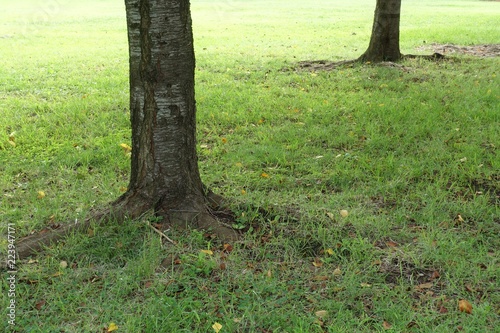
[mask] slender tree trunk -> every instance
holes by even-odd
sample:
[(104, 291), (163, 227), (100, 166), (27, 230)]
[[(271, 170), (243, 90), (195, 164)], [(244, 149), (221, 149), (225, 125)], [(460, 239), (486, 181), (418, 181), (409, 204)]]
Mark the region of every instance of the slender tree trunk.
[(196, 108), (194, 90), (194, 77), (195, 61), (189, 0), (125, 0), (127, 16), (130, 62), (130, 106), (132, 129), (132, 140), (131, 175), (128, 191), (114, 203), (115, 211), (134, 219), (152, 208), (166, 222), (187, 224), (193, 227), (219, 227), (207, 209), (207, 196), (200, 178), (197, 160), (196, 143)]
[(373, 62), (388, 61), (396, 61), (400, 60), (402, 56), (400, 52), (399, 41), (400, 12), (401, 6), (401, 0), (377, 0), (374, 18), (372, 33), (368, 49), (366, 51), (359, 59), (361, 61), (369, 61)]

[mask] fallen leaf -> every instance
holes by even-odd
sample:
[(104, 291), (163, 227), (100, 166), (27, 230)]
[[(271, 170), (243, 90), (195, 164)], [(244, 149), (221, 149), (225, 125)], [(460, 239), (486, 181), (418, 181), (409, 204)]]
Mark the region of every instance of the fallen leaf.
[(316, 259), (312, 262), (313, 266), (318, 267), (322, 267), (323, 265), (323, 264), (319, 258), (314, 258)]
[(244, 167), (242, 166), (244, 165), (240, 162), (237, 162), (235, 165), (240, 168)]
[(123, 150), (124, 154), (126, 154), (126, 155), (130, 153), (131, 153), (132, 149), (128, 144), (123, 143), (121, 144), (120, 145), (120, 146)]
[(386, 245), (389, 247), (397, 247), (399, 244), (393, 241), (389, 241), (385, 243), (387, 244)]
[(335, 221), (335, 217), (333, 213), (329, 212), (326, 213), (329, 218), (333, 221)]
[(417, 285), (417, 286), (414, 288), (418, 290), (429, 289), (433, 287), (433, 283), (431, 282), (427, 283), (425, 283)]
[(468, 314), (471, 314), (472, 312), (472, 304), (466, 300), (461, 299), (463, 300), (459, 300), (459, 308), (460, 312), (464, 312)]
[(333, 272), (333, 274), (334, 276), (338, 276), (342, 275), (342, 271), (341, 271), (340, 267), (337, 267)]
[(209, 250), (200, 250), (201, 253), (204, 253), (208, 255), (213, 255), (213, 251)]
[(151, 281), (146, 281), (144, 285), (144, 287), (145, 289), (150, 288), (153, 284), (153, 282)]
[(38, 310), (42, 310), (41, 309), (46, 303), (46, 301), (45, 300), (41, 300), (35, 304), (35, 308)]
[(333, 249), (329, 248), (330, 249), (325, 250), (325, 253), (329, 255), (333, 255), (334, 253)]
[(389, 322), (385, 321), (384, 321), (382, 326), (383, 326), (384, 329), (388, 330), (392, 328), (392, 326)]
[(110, 323), (107, 329), (107, 332), (110, 332), (118, 330), (118, 326), (114, 323), (112, 323), (114, 322)]
[(64, 269), (67, 268), (68, 264), (66, 261), (61, 261), (60, 263), (60, 267)]
[(263, 172), (260, 176), (263, 178), (269, 178), (270, 177), (267, 173)]
[(345, 218), (346, 217), (350, 214), (349, 213), (347, 210), (340, 210), (340, 215)]
[(40, 199), (44, 198), (46, 195), (44, 191), (38, 191), (38, 193), (37, 198)]
[(221, 271), (222, 270), (226, 270), (226, 264), (224, 263), (220, 263), (219, 267)]
[(431, 280), (438, 279), (440, 276), (440, 274), (437, 270), (433, 272), (431, 276)]
[(360, 286), (364, 288), (369, 288), (373, 285), (366, 283), (361, 283)]
[(318, 310), (320, 311), (316, 311), (315, 314), (317, 317), (322, 318), (326, 317), (328, 315), (328, 311), (324, 310)]
[(57, 272), (51, 275), (53, 277), (58, 277), (62, 275), (63, 275), (63, 273), (59, 271), (60, 272)]
[(317, 281), (325, 281), (329, 279), (328, 276), (316, 276), (312, 278), (314, 279), (312, 280)]
[(222, 138), (221, 140), (223, 144), (226, 144), (228, 142), (227, 138)]
[(448, 313), (448, 309), (446, 307), (442, 306), (439, 308), (439, 313), (443, 314)]
[(215, 333), (220, 333), (218, 332), (222, 329), (222, 325), (220, 323), (216, 322), (212, 325), (213, 330), (214, 328)]
[(233, 246), (230, 244), (227, 243), (223, 245), (223, 247), (224, 251), (229, 253), (233, 251)]
[(15, 138), (15, 136), (16, 132), (11, 132), (13, 133), (9, 134), (9, 141), (8, 141), (11, 146), (16, 147)]

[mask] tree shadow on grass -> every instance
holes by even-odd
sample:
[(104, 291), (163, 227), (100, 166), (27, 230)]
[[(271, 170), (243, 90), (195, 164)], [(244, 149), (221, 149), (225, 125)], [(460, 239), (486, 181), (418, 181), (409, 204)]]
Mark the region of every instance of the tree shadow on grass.
[[(500, 44), (486, 44), (467, 46), (461, 46), (453, 44), (442, 44), (432, 43), (434, 44), (425, 45), (415, 48), (419, 51), (425, 51), (432, 50), (434, 53), (430, 55), (416, 55), (412, 54), (402, 55), (402, 59), (413, 59), (417, 58), (432, 61), (440, 61), (446, 59), (452, 59), (457, 55), (461, 55), (472, 56), (482, 58), (500, 57)], [(360, 58), (356, 59), (334, 62), (326, 60), (308, 60), (298, 62), (295, 68), (288, 68), (310, 71), (316, 71), (320, 70), (325, 71), (329, 71), (334, 70), (340, 67), (352, 66), (356, 64), (361, 64)], [(402, 69), (406, 69), (403, 65), (392, 62), (382, 62), (377, 65), (388, 67), (394, 67)]]

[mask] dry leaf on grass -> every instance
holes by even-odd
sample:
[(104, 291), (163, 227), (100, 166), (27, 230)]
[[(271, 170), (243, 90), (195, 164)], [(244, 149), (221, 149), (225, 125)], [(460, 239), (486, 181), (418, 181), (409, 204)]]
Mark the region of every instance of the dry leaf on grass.
[(216, 322), (212, 325), (213, 330), (214, 328), (215, 333), (220, 333), (218, 332), (222, 329), (222, 325), (220, 323)]
[(460, 300), (459, 301), (459, 310), (460, 312), (464, 312), (468, 314), (471, 314), (473, 308), (471, 303), (466, 300), (462, 300), (464, 299)]

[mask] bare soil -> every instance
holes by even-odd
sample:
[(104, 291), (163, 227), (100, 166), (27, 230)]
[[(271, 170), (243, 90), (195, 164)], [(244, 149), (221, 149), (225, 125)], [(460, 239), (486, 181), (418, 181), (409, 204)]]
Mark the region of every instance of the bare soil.
[(426, 51), (430, 50), (436, 53), (442, 54), (446, 56), (461, 54), (465, 55), (469, 55), (479, 57), (496, 57), (500, 56), (500, 44), (488, 44), (467, 46), (463, 46), (452, 44), (441, 44), (433, 43), (429, 45), (424, 45), (417, 48), (418, 51)]

